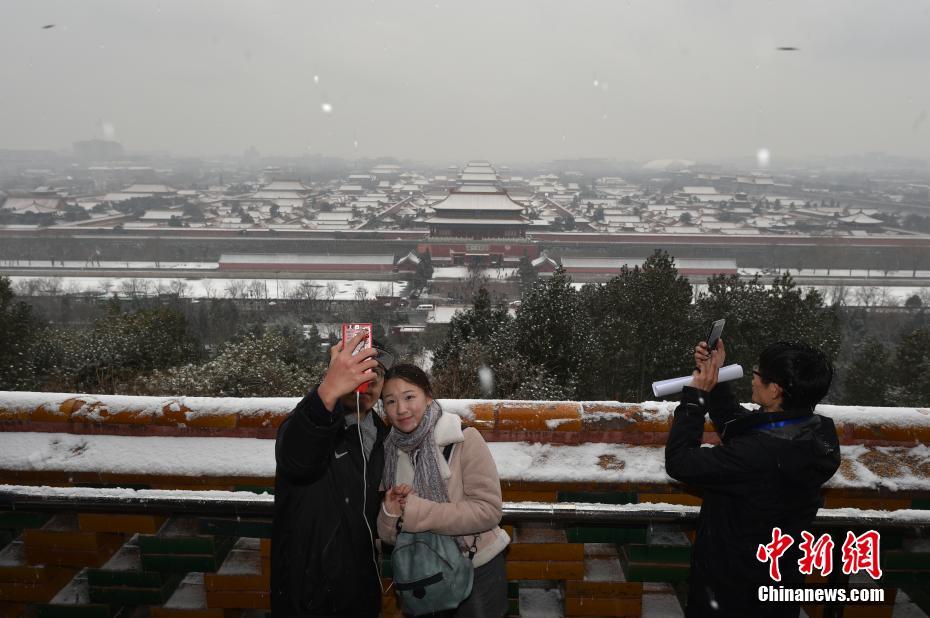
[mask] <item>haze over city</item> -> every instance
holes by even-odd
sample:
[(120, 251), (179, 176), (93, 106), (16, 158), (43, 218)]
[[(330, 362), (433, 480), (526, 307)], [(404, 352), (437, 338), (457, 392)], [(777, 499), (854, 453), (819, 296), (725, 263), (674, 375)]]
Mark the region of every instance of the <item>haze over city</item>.
[(0, 64), (0, 148), (65, 150), (75, 141), (97, 138), (120, 141), (129, 152), (163, 151), (178, 156), (238, 155), (251, 146), (268, 155), (315, 154), (348, 158), (394, 156), (432, 163), (457, 163), (476, 157), (503, 162), (595, 157), (642, 161), (658, 158), (754, 160), (760, 149), (768, 149), (772, 166), (802, 157), (858, 155), (873, 152), (924, 159), (930, 156), (930, 80), (922, 79), (930, 52), (930, 4), (921, 0), (805, 3), (667, 2), (416, 2), (264, 3), (235, 1), (212, 4), (174, 1), (127, 3), (59, 1), (7, 3), (0, 10), (0, 54), (16, 61)]

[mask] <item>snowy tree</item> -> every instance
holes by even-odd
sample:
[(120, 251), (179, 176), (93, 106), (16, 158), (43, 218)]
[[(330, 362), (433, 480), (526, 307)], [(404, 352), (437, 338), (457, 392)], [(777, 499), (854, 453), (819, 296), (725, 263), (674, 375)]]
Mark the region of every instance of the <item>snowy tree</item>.
[(643, 267), (623, 268), (619, 275), (603, 286), (586, 286), (582, 291), (583, 308), (589, 316), (589, 339), (578, 344), (585, 346), (587, 369), (581, 375), (586, 379), (582, 390), (592, 396), (631, 401), (641, 401), (651, 395), (650, 386), (653, 381), (681, 374), (689, 368), (689, 351), (693, 346), (690, 321), (692, 291), (689, 282), (679, 275), (673, 260), (667, 253), (658, 251), (644, 261)]
[(243, 397), (266, 396), (300, 396), (321, 379), (326, 366), (323, 362), (302, 361), (294, 354), (294, 343), (275, 331), (261, 335), (250, 334), (225, 344), (214, 359), (199, 365), (189, 364), (158, 371), (136, 380), (133, 384), (133, 390), (140, 394), (163, 395), (190, 395)]
[(172, 309), (141, 310), (131, 313), (120, 313), (116, 304), (89, 329), (61, 328), (45, 328), (37, 335), (32, 351), (37, 377), (41, 382), (65, 391), (116, 393), (122, 383), (140, 373), (171, 366), (197, 358), (200, 347), (188, 331), (185, 317)]
[(40, 326), (38, 321), (32, 314), (31, 307), (25, 303), (15, 301), (10, 279), (6, 277), (0, 277), (0, 390), (16, 390), (33, 387), (34, 368), (30, 349), (37, 330)]
[(413, 287), (420, 290), (426, 286), (433, 275), (433, 267), (429, 251), (427, 251), (422, 254), (419, 254), (420, 261), (417, 265), (413, 278)]
[[(696, 341), (704, 338), (713, 320), (725, 318), (727, 322), (723, 338), (727, 348), (727, 363), (738, 363), (746, 367), (752, 366), (763, 349), (778, 341), (801, 341), (821, 349), (831, 358), (835, 358), (839, 350), (840, 340), (839, 307), (827, 307), (821, 294), (812, 288), (806, 292), (796, 287), (791, 276), (786, 273), (767, 286), (757, 277), (743, 280), (734, 275), (713, 277), (709, 282), (707, 292), (697, 298), (694, 309)], [(745, 399), (749, 396), (750, 382), (745, 380), (733, 384), (737, 395)]]
[(881, 406), (891, 405), (887, 394), (893, 390), (896, 381), (892, 364), (892, 354), (880, 340), (870, 337), (855, 349), (850, 365), (846, 370), (838, 403), (850, 405)]
[(520, 259), (518, 269), (518, 275), (520, 282), (521, 290), (526, 291), (532, 288), (532, 286), (538, 277), (538, 273), (532, 263), (527, 254), (525, 253)]
[(521, 305), (517, 313), (513, 329), (515, 342), (515, 350), (524, 357), (541, 366), (561, 384), (567, 393), (573, 394), (578, 379), (581, 374), (590, 334), (584, 308), (580, 303), (580, 295), (572, 288), (571, 280), (560, 266), (551, 278), (537, 281), (529, 291), (523, 295)]
[(897, 347), (893, 365), (896, 385), (890, 393), (891, 405), (927, 407), (930, 403), (930, 381), (927, 377), (930, 373), (930, 329), (917, 329), (902, 338)]

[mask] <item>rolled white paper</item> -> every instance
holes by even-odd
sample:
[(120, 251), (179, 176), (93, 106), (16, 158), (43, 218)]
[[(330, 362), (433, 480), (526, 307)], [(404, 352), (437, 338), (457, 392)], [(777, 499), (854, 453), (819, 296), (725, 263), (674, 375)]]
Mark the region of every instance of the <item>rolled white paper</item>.
[[(653, 382), (652, 386), (653, 392), (656, 397), (662, 397), (681, 392), (685, 386), (692, 386), (693, 375), (670, 379)], [(744, 373), (743, 368), (738, 364), (732, 364), (720, 368), (718, 372), (718, 382), (723, 382), (735, 380), (743, 377)]]

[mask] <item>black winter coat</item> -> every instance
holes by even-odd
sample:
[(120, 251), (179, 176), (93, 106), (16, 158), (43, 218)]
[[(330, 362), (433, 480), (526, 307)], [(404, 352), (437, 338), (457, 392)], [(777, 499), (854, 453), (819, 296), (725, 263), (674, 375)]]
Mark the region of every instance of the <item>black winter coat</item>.
[[(381, 610), (381, 590), (375, 563), (373, 537), (382, 496), (379, 489), (384, 464), (383, 441), (389, 429), (373, 411), (378, 436), (367, 464), (367, 488), (363, 481), (363, 456), (358, 425), (346, 426), (342, 406), (337, 403), (336, 410), (329, 413), (314, 388), (296, 407), (278, 429), (275, 449), (276, 461), (275, 501), (271, 564), (272, 615), (276, 617), (343, 616), (377, 616)], [(367, 521), (363, 516), (363, 499)]]
[[(702, 491), (703, 499), (692, 557), (687, 616), (743, 617), (750, 616), (798, 616), (799, 606), (757, 602), (758, 585), (774, 585), (769, 576), (769, 564), (756, 559), (757, 546), (772, 543), (772, 529), (777, 526), (795, 539), (792, 547), (778, 560), (783, 584), (802, 583), (797, 564), (802, 529), (812, 532), (811, 525), (823, 502), (821, 489), (840, 466), (840, 447), (833, 421), (804, 409), (774, 413), (750, 412), (738, 404), (725, 383), (717, 386), (711, 394), (687, 386), (675, 414), (665, 451), (666, 471), (670, 476)], [(703, 449), (701, 445), (706, 411), (721, 438), (721, 445)]]

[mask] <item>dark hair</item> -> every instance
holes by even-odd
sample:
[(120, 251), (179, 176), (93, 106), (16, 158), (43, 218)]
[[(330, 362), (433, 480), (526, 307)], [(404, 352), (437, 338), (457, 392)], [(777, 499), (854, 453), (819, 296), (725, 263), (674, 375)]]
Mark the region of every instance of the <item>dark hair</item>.
[(420, 368), (412, 364), (403, 363), (395, 365), (386, 371), (384, 378), (384, 382), (394, 378), (399, 378), (417, 386), (423, 390), (428, 396), (432, 397), (432, 392), (429, 378), (425, 372)]
[(378, 352), (374, 357), (376, 361), (380, 364), (384, 371), (386, 371), (391, 368), (395, 360), (394, 356), (387, 347), (383, 343), (376, 339), (372, 338), (371, 343), (374, 349), (378, 350)]
[(783, 393), (782, 408), (786, 410), (793, 409), (813, 409), (826, 395), (829, 390), (834, 373), (834, 369), (828, 357), (820, 350), (806, 344), (793, 342), (778, 342), (767, 347), (760, 355), (758, 363), (760, 379), (765, 383), (775, 383), (782, 387)]

